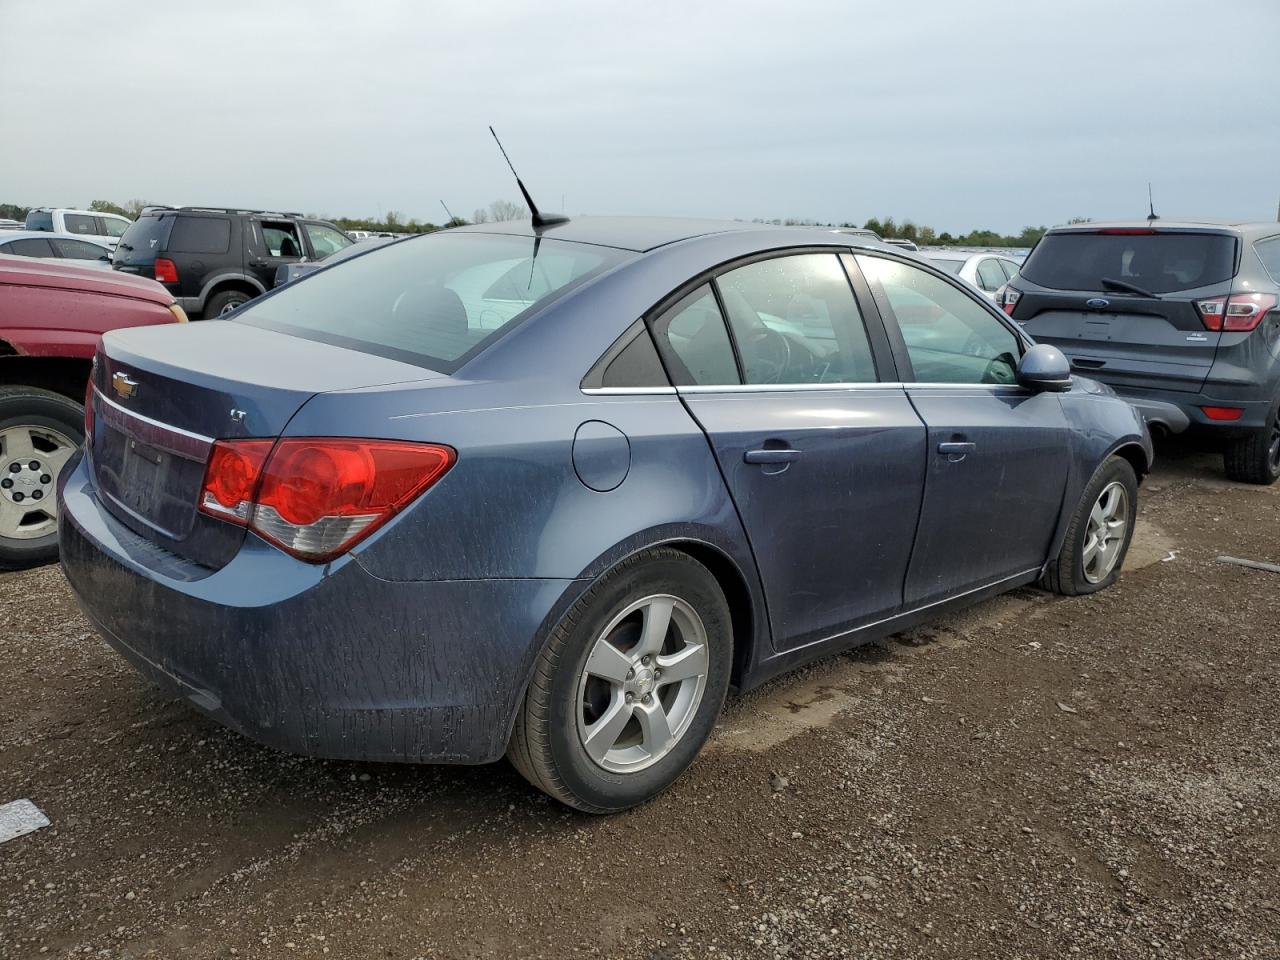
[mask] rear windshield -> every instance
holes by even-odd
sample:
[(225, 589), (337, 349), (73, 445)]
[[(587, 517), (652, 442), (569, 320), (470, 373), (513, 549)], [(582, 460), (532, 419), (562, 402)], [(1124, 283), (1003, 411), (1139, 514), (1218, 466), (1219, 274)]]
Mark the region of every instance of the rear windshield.
[(1103, 291), (1102, 278), (1127, 282), (1157, 294), (1190, 289), (1228, 281), (1234, 274), (1236, 240), (1230, 235), (1185, 233), (1117, 234), (1064, 232), (1045, 234), (1020, 271), (1021, 276), (1041, 286), (1064, 290)]
[(49, 212), (32, 211), (27, 214), (25, 221), (25, 228), (29, 230), (53, 232), (53, 223), (52, 214)]
[(129, 264), (152, 262), (158, 254), (166, 250), (166, 241), (175, 217), (142, 216), (130, 225), (120, 240), (114, 255), (114, 262)]
[(537, 246), (532, 238), (448, 232), (395, 243), (348, 259), (305, 277), (239, 312), (235, 321), (411, 362), (450, 374), (481, 346), (512, 327), (525, 316), (623, 260), (629, 254), (609, 248), (543, 239)]
[(936, 259), (930, 258), (930, 263), (941, 270), (953, 275), (959, 275), (964, 265), (965, 260), (941, 259)]

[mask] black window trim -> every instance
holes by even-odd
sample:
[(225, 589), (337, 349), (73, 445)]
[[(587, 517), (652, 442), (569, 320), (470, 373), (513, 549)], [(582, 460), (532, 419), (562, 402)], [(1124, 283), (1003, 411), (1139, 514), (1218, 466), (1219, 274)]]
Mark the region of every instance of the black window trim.
[(653, 346), (663, 370), (667, 383), (640, 387), (609, 387), (604, 385), (604, 377), (610, 365), (641, 336), (651, 336), (643, 319), (636, 319), (614, 342), (600, 357), (580, 382), (580, 389), (587, 393), (601, 394), (674, 393), (675, 389), (671, 385), (670, 371), (666, 361), (655, 342)]
[[(871, 292), (892, 347), (902, 385), (938, 387), (1016, 390), (1022, 392), (1031, 392), (1019, 384), (937, 383), (916, 380), (906, 343), (887, 297), (879, 283), (866, 278), (858, 267)], [(1020, 349), (1019, 360), (1032, 344), (1025, 333), (1011, 322), (1009, 318), (988, 299), (959, 280), (919, 260), (891, 254), (887, 251), (865, 249), (853, 251), (854, 258), (864, 256), (896, 261), (937, 277), (961, 292), (995, 319), (1013, 335)]]

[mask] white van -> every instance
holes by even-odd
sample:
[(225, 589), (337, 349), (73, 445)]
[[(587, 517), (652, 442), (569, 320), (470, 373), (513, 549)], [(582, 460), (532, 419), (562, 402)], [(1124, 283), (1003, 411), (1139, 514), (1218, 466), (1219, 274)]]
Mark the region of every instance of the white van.
[(35, 208), (26, 215), (25, 229), (69, 235), (104, 242), (113, 250), (132, 221), (125, 217), (108, 213), (62, 208)]

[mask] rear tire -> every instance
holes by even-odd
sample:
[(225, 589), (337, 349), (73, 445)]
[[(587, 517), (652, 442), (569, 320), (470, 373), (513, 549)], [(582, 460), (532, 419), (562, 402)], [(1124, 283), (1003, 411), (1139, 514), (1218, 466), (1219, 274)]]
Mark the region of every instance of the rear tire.
[(621, 811), (652, 799), (676, 780), (691, 764), (712, 731), (727, 692), (732, 660), (731, 614), (722, 591), (709, 571), (683, 552), (660, 547), (628, 559), (600, 579), (578, 600), (555, 630), (538, 659), (506, 752), (511, 763), (532, 785), (573, 808), (597, 814)]
[(214, 295), (207, 300), (202, 315), (203, 319), (215, 319), (245, 304), (253, 297), (249, 294), (240, 290), (228, 290)]
[(1059, 554), (1049, 565), (1041, 581), (1043, 587), (1061, 595), (1076, 596), (1096, 592), (1110, 586), (1117, 579), (1132, 538), (1137, 515), (1137, 477), (1131, 464), (1120, 456), (1112, 456), (1103, 463), (1087, 486), (1071, 519)]
[(83, 440), (84, 411), (81, 405), (59, 394), (33, 387), (0, 387), (0, 569), (16, 569), (56, 560), (58, 550), (56, 484), (60, 473)]
[(1280, 401), (1271, 412), (1265, 427), (1242, 439), (1232, 442), (1224, 452), (1224, 466), (1227, 477), (1233, 481), (1261, 485), (1271, 485), (1280, 480)]

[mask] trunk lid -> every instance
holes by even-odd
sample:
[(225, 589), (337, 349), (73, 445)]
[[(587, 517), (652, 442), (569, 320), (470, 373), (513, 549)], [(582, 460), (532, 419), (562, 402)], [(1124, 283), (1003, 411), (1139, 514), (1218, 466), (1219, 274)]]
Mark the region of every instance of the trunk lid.
[(299, 408), (317, 393), (438, 378), (442, 375), (422, 367), (228, 321), (205, 321), (178, 327), (152, 327), (110, 332), (103, 338), (94, 372), (94, 430), (88, 446), (98, 494), (105, 508), (140, 535), (189, 560), (215, 569), (230, 561), (246, 535), (243, 528), (197, 511), (206, 463), (215, 439), (278, 437)]
[[(1194, 302), (1229, 293), (1237, 257), (1237, 243), (1233, 233), (1181, 229), (1121, 228), (1096, 230), (1072, 230), (1047, 234), (1026, 262), (1014, 286), (1022, 292), (1012, 315), (1034, 339), (1061, 348), (1076, 371), (1119, 387), (1199, 392), (1212, 366), (1221, 334), (1206, 328)], [(1103, 278), (1140, 288), (1152, 296), (1102, 283)]]

